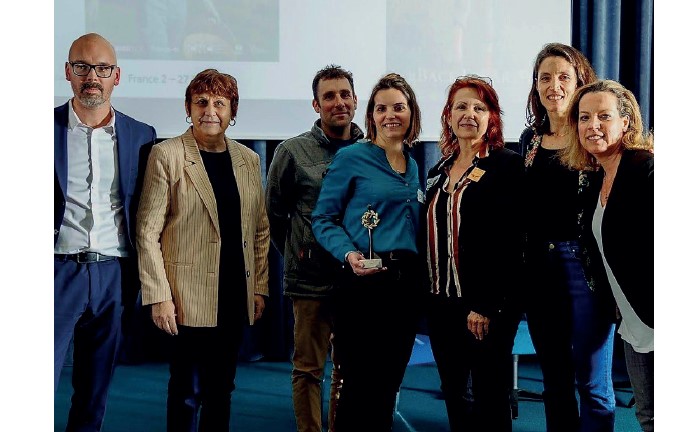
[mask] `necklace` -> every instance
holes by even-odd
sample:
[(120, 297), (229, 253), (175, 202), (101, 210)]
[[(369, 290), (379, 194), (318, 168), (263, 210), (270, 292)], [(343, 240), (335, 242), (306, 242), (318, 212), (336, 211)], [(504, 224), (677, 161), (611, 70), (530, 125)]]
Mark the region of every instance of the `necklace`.
[(603, 203), (604, 204), (606, 204), (608, 200), (613, 184), (614, 180), (614, 177), (608, 176), (605, 172), (604, 179), (601, 190), (601, 195)]
[(568, 135), (569, 131), (568, 125), (564, 124), (558, 124), (560, 125), (556, 125), (556, 131), (554, 132), (550, 130), (547, 134), (548, 135), (553, 137), (562, 138)]
[[(406, 173), (406, 160), (403, 154), (398, 154), (391, 159), (389, 155), (386, 154), (386, 157), (391, 167), (391, 169), (400, 174)], [(401, 155), (401, 159), (399, 156)]]

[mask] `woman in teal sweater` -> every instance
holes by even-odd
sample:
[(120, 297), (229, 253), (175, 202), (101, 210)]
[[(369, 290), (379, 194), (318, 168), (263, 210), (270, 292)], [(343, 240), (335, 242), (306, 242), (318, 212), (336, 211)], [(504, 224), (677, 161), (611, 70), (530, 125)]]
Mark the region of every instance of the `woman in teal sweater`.
[[(336, 293), (335, 344), (339, 346), (343, 385), (335, 413), (335, 429), (345, 431), (364, 429), (374, 431), (391, 431), (395, 399), (410, 356), (416, 332), (422, 288), (418, 241), (423, 207), (423, 197), (416, 163), (407, 151), (420, 134), (420, 111), (413, 91), (404, 78), (396, 74), (387, 74), (377, 83), (368, 102), (366, 118), (367, 139), (339, 151), (327, 172), (312, 220), (316, 240), (339, 261), (344, 261), (344, 272)], [(382, 266), (373, 263), (365, 258), (380, 259)]]

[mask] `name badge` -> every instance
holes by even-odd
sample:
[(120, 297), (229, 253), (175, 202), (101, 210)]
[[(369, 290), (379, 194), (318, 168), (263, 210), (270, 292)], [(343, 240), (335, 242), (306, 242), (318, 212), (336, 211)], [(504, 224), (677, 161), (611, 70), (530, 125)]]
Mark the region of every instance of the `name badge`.
[(468, 177), (471, 181), (478, 182), (485, 173), (485, 170), (476, 167), (469, 173)]
[(417, 192), (417, 198), (420, 203), (424, 204), (424, 201), (425, 199), (423, 191), (420, 189), (418, 189)]

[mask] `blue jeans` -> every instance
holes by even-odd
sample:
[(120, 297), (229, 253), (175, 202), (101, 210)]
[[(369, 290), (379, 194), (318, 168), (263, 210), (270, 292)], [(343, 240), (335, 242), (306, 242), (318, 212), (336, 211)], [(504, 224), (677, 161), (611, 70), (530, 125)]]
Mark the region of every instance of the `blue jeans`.
[(643, 431), (650, 432), (654, 431), (654, 352), (644, 353), (637, 353), (630, 344), (624, 341), (624, 355), (627, 369), (633, 390), (636, 406), (636, 416), (640, 424)]
[[(547, 242), (529, 249), (528, 258), (531, 301), (527, 310), (528, 325), (544, 377), (544, 400), (548, 432), (557, 431), (613, 431), (615, 418), (615, 398), (612, 381), (613, 342), (615, 326), (607, 308), (587, 285), (581, 263), (578, 257), (579, 247), (576, 241)], [(580, 396), (579, 413), (575, 396), (575, 382)]]

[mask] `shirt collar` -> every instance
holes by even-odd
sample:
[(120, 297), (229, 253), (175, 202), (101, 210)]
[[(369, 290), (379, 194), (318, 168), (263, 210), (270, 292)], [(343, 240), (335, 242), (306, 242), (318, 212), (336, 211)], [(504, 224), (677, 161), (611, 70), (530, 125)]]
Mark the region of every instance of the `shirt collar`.
[[(479, 160), (488, 157), (489, 155), (488, 147), (484, 147), (478, 152), (477, 152), (472, 161), (472, 166), (476, 166), (478, 164)], [(454, 161), (457, 155), (453, 153), (443, 160), (440, 165), (440, 169), (447, 169)]]
[[(69, 103), (68, 118), (68, 128), (70, 131), (77, 127), (88, 129), (94, 129), (89, 126), (83, 123), (79, 118), (74, 110), (73, 105), (73, 99), (70, 99)], [(108, 132), (111, 133), (115, 133), (115, 111), (111, 105), (110, 109), (111, 113), (111, 117), (108, 123), (102, 127)]]

